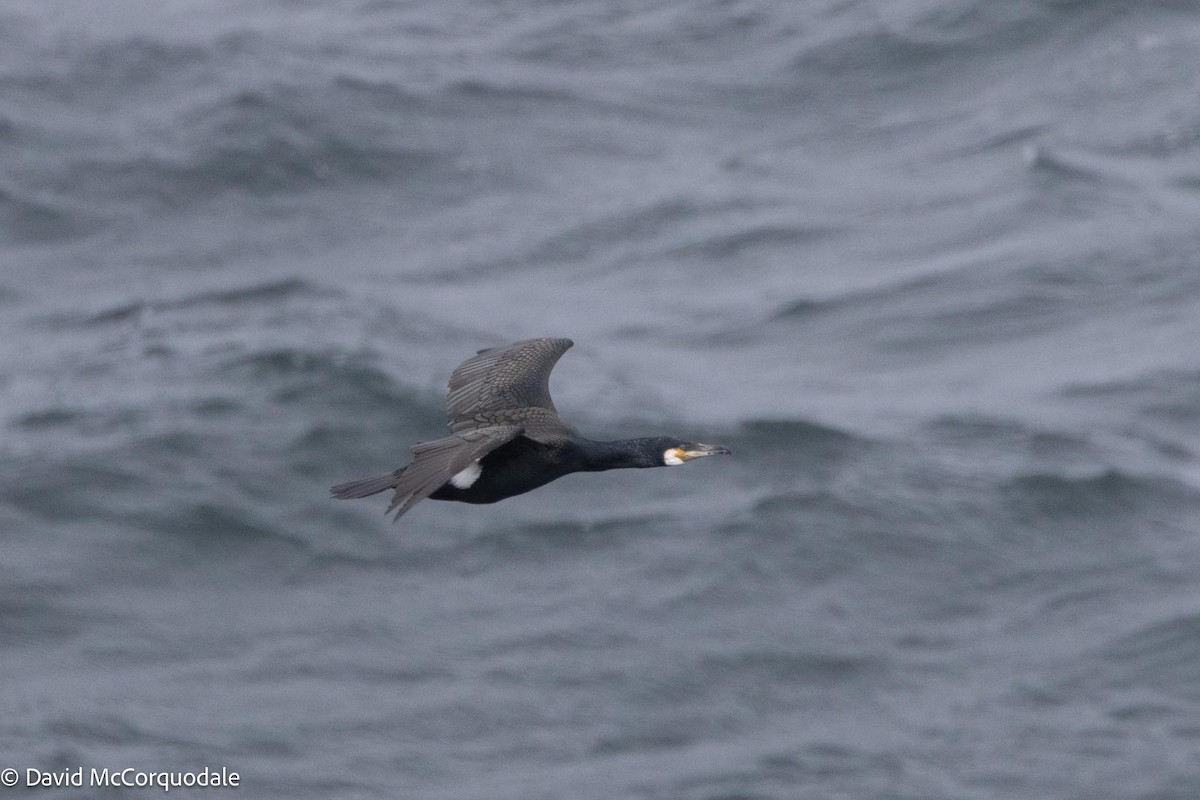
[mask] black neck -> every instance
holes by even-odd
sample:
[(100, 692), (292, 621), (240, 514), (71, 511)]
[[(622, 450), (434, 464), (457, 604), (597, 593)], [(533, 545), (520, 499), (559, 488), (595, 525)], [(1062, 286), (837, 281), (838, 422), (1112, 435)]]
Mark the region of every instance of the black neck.
[(630, 440), (604, 441), (582, 440), (577, 441), (577, 452), (581, 459), (580, 471), (603, 471), (622, 468), (644, 468), (662, 466), (662, 452), (656, 439), (628, 439)]

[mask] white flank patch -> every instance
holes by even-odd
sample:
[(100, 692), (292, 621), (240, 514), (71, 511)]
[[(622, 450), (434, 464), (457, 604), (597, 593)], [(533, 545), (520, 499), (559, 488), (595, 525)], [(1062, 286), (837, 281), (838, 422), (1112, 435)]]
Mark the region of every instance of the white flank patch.
[(684, 460), (676, 456), (677, 448), (671, 448), (663, 452), (663, 464), (672, 466), (676, 465), (680, 465), (684, 463)]
[(478, 461), (477, 461), (450, 478), (450, 482), (455, 488), (462, 489), (467, 489), (481, 476), (482, 469)]

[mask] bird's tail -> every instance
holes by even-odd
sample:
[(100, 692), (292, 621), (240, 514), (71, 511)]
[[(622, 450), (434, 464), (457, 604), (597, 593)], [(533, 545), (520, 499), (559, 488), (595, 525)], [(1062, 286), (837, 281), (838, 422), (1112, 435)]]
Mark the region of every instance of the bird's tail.
[(403, 468), (391, 473), (352, 481), (333, 486), (330, 490), (332, 496), (337, 499), (355, 499), (367, 497), (396, 487)]

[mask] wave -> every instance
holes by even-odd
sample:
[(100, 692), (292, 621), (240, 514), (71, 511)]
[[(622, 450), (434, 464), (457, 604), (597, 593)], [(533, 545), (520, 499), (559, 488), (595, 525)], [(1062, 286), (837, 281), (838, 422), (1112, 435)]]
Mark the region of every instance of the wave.
[(1114, 468), (1109, 468), (1094, 474), (1079, 476), (1061, 473), (1037, 472), (1020, 475), (1001, 483), (1000, 490), (1009, 507), (1020, 519), (1035, 520), (1042, 524), (1066, 518), (1081, 520), (1092, 519), (1130, 519), (1152, 508), (1159, 515), (1173, 510), (1193, 508), (1200, 504), (1198, 493), (1170, 477), (1137, 475)]
[(217, 374), (237, 385), (250, 385), (265, 396), (270, 408), (299, 424), (286, 424), (274, 446), (292, 474), (321, 481), (320, 490), (323, 497), (326, 481), (332, 473), (350, 477), (359, 472), (370, 472), (369, 464), (378, 464), (377, 472), (406, 462), (407, 444), (444, 429), (445, 411), (443, 400), (434, 394), (406, 387), (363, 356), (348, 356), (338, 351), (317, 352), (294, 348), (279, 348), (228, 358), (217, 367)]
[(676, 227), (684, 225), (705, 212), (705, 208), (693, 199), (678, 197), (671, 197), (656, 200), (638, 207), (609, 214), (571, 226), (546, 238), (520, 260), (519, 265), (523, 266), (529, 263), (556, 263), (575, 260), (594, 252), (611, 246), (614, 241), (669, 239), (674, 240)]
[[(1102, 696), (1107, 718), (1118, 723), (1155, 721), (1161, 723), (1175, 719), (1191, 721), (1190, 705), (1200, 699), (1200, 614), (1189, 597), (1169, 604), (1138, 598), (1139, 593), (1131, 591), (1124, 600), (1121, 613), (1112, 616), (1101, 635), (1086, 641), (1068, 636), (1063, 642), (1083, 645), (1038, 692), (1039, 696), (1057, 704), (1074, 700), (1094, 704)], [(1130, 618), (1141, 618), (1131, 625)]]
[(1133, 404), (1147, 414), (1179, 422), (1194, 422), (1200, 420), (1200, 371), (1185, 369), (1166, 369), (1147, 373), (1131, 379), (1071, 384), (1061, 391), (1062, 397), (1093, 402), (1114, 401), (1124, 404)]
[(1099, 457), (1086, 435), (1069, 431), (1049, 429), (1018, 420), (981, 415), (963, 414), (939, 416), (922, 425), (923, 433), (941, 444), (971, 451), (985, 451), (1027, 454), (1034, 457), (1069, 460), (1095, 459)]
[(559, 556), (576, 559), (581, 551), (612, 548), (627, 540), (644, 537), (647, 531), (663, 527), (671, 521), (669, 515), (631, 512), (619, 513), (610, 512), (604, 516), (588, 520), (568, 518), (522, 522), (519, 526), (492, 526), (484, 533), (472, 537), (456, 549), (456, 555), (473, 560), (496, 557), (541, 558)]
[(841, 77), (868, 76), (892, 86), (899, 82), (927, 80), (930, 68), (947, 68), (959, 73), (971, 70), (964, 62), (975, 56), (997, 54), (1005, 57), (1032, 43), (1060, 38), (1076, 39), (1094, 35), (1097, 28), (1122, 22), (1124, 14), (1144, 10), (1145, 3), (1038, 2), (1002, 4), (979, 0), (948, 5), (921, 6), (876, 12), (867, 20), (849, 18), (862, 12), (853, 4), (848, 5), (847, 25), (827, 25), (824, 29), (842, 32), (806, 48), (793, 64), (797, 70)]
[(935, 67), (946, 68), (961, 64), (970, 51), (968, 43), (947, 38), (924, 38), (912, 33), (881, 26), (869, 31), (857, 30), (849, 34), (807, 46), (791, 63), (791, 72), (802, 75), (837, 76), (843, 83), (852, 79), (876, 81), (882, 87), (898, 88), (906, 84), (926, 82), (929, 78), (928, 70)]
[(296, 298), (319, 298), (334, 295), (335, 291), (303, 279), (287, 278), (228, 289), (205, 290), (173, 300), (149, 301), (139, 301), (118, 305), (92, 314), (82, 319), (81, 323), (86, 326), (99, 326), (130, 321), (148, 312), (191, 308), (202, 306), (235, 306), (243, 304), (273, 303)]
[(76, 207), (68, 202), (58, 202), (47, 199), (38, 199), (30, 193), (18, 188), (0, 186), (0, 246), (15, 244), (39, 243), (65, 239), (91, 232), (99, 227), (100, 221), (94, 213)]
[(920, 274), (895, 280), (886, 278), (878, 285), (848, 290), (823, 298), (803, 297), (780, 304), (770, 314), (770, 321), (802, 321), (817, 315), (823, 315), (833, 312), (849, 311), (857, 313), (870, 313), (874, 319), (883, 311), (895, 315), (898, 303), (905, 300), (912, 302), (930, 294), (939, 295), (939, 287), (960, 279), (957, 270), (944, 273)]
[(0, 497), (5, 505), (9, 505), (33, 516), (48, 521), (66, 521), (110, 518), (114, 512), (105, 511), (108, 497), (125, 493), (134, 493), (144, 485), (144, 475), (129, 466), (117, 466), (115, 462), (89, 461), (82, 463), (24, 459), (0, 488)]
[(1151, 687), (1172, 696), (1180, 692), (1194, 700), (1200, 700), (1200, 621), (1200, 610), (1175, 614), (1166, 619), (1147, 624), (1134, 631), (1115, 638), (1094, 653), (1101, 666), (1098, 673), (1083, 679), (1089, 682), (1101, 681), (1111, 686), (1124, 688), (1134, 686)]
[(856, 504), (851, 500), (829, 489), (813, 489), (805, 491), (790, 490), (774, 492), (756, 500), (753, 505), (754, 515), (764, 519), (819, 520), (826, 524), (833, 520), (862, 520), (870, 517), (870, 509)]
[(444, 194), (441, 184), (458, 177), (457, 154), (432, 143), (405, 145), (393, 138), (367, 130), (367, 123), (344, 123), (362, 116), (353, 109), (338, 109), (336, 99), (282, 85), (241, 90), (209, 106), (182, 114), (176, 125), (183, 132), (171, 154), (114, 159), (84, 158), (72, 165), (64, 178), (74, 189), (94, 198), (136, 198), (167, 208), (185, 207), (231, 193), (263, 198), (345, 183), (394, 181), (425, 188), (435, 197)]
[[(282, 44), (265, 37), (234, 34), (201, 45), (134, 37), (77, 43), (66, 52), (28, 50), (23, 72), (0, 75), (0, 87), (27, 98), (29, 107), (54, 111), (5, 119), (3, 130), (27, 144), (25, 187), (13, 186), (0, 196), (0, 221), (27, 238), (48, 238), (84, 232), (92, 216), (101, 221), (138, 207), (172, 211), (236, 194), (261, 199), (339, 185), (373, 183), (404, 186), (433, 199), (468, 188), (474, 176), (465, 176), (458, 149), (440, 126), (431, 124), (421, 100), (399, 87), (346, 77), (340, 71), (302, 80), (272, 62)], [(126, 114), (140, 126), (156, 128), (151, 147), (129, 148)], [(65, 155), (45, 144), (80, 139)], [(85, 138), (70, 127), (77, 118), (89, 121)], [(71, 208), (58, 207), (70, 198)]]
[(701, 740), (721, 737), (726, 720), (699, 712), (701, 707), (728, 708), (723, 701), (726, 693), (736, 694), (740, 707), (769, 706), (774, 707), (791, 702), (801, 703), (798, 694), (835, 692), (875, 681), (887, 664), (878, 657), (824, 652), (798, 647), (794, 649), (774, 648), (753, 648), (731, 653), (694, 654), (683, 664), (666, 664), (656, 672), (657, 678), (633, 689), (633, 698), (660, 711), (651, 718), (629, 721), (620, 732), (599, 738), (593, 746), (593, 753), (608, 755), (687, 746)]
[(836, 226), (806, 225), (786, 223), (760, 222), (750, 222), (719, 233), (709, 233), (671, 248), (665, 255), (682, 258), (689, 258), (699, 256), (719, 262), (741, 257), (748, 252), (754, 252), (765, 248), (784, 250), (806, 246), (842, 233), (842, 229)]
[(169, 509), (133, 511), (127, 515), (130, 526), (141, 527), (157, 536), (165, 536), (199, 545), (220, 547), (232, 542), (246, 544), (258, 541), (277, 541), (292, 545), (306, 546), (307, 540), (290, 533), (275, 520), (261, 514), (245, 503), (234, 504), (200, 500), (174, 504)]
[(407, 399), (388, 374), (359, 358), (337, 351), (317, 351), (293, 347), (279, 347), (231, 357), (223, 361), (218, 368), (219, 373), (233, 377), (245, 377), (258, 381), (282, 378), (315, 377), (314, 386), (343, 387), (351, 393), (370, 399), (396, 402)]
[[(1023, 337), (1044, 336), (1094, 322), (1099, 309), (1137, 313), (1146, 301), (1136, 293), (1147, 283), (1123, 270), (1119, 275), (1087, 259), (1080, 263), (1028, 265), (1007, 259), (959, 266), (896, 280), (880, 279), (876, 285), (847, 290), (828, 297), (804, 296), (779, 303), (765, 321), (792, 326), (819, 320), (823, 322), (836, 313), (838, 323), (852, 327), (842, 335), (860, 336), (882, 348), (918, 352), (934, 352), (944, 349), (960, 350), (974, 344), (1015, 341)], [(1188, 293), (1193, 287), (1179, 285), (1179, 279), (1172, 279), (1171, 287)]]
[(530, 83), (502, 82), (494, 78), (472, 78), (452, 82), (440, 92), (447, 102), (470, 104), (483, 102), (500, 104), (504, 107), (515, 111), (527, 104), (543, 109), (548, 104), (563, 107), (590, 105), (578, 92), (557, 87)]
[(1059, 180), (1100, 185), (1121, 183), (1118, 174), (1094, 157), (1080, 151), (1069, 151), (1040, 143), (1028, 147), (1026, 160), (1030, 170), (1038, 175)]
[(700, 671), (710, 676), (735, 675), (741, 680), (749, 678), (758, 685), (767, 686), (790, 683), (813, 684), (836, 684), (859, 679), (865, 674), (875, 672), (884, 666), (882, 660), (875, 656), (774, 649), (750, 649), (735, 653), (706, 656), (698, 666)]
[(764, 419), (745, 420), (732, 435), (733, 441), (755, 451), (794, 450), (812, 454), (816, 457), (824, 458), (850, 454), (870, 444), (872, 440), (841, 429), (802, 419)]
[(0, 647), (8, 649), (16, 647), (42, 647), (52, 642), (73, 638), (85, 630), (95, 620), (92, 615), (56, 602), (46, 595), (58, 595), (60, 590), (48, 586), (27, 584), (8, 587), (0, 595), (0, 643)]
[[(880, 443), (863, 435), (801, 419), (758, 419), (745, 421), (732, 431), (720, 433), (719, 441), (729, 447), (739, 459), (748, 458), (764, 465), (769, 473), (790, 484), (791, 480), (801, 478), (805, 481), (821, 481), (829, 478), (845, 466), (873, 451)], [(788, 488), (778, 500), (786, 505), (796, 502), (797, 498)], [(772, 494), (761, 501), (773, 507)], [(800, 502), (807, 504), (814, 499), (806, 494)], [(768, 511), (766, 506), (757, 511)]]

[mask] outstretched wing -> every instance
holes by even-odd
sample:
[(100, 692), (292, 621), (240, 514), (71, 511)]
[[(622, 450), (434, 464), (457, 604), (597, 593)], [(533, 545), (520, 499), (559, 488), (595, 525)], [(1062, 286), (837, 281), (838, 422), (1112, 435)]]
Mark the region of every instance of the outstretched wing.
[(451, 375), (448, 386), (447, 411), (450, 429), (456, 432), (477, 427), (484, 421), (504, 416), (490, 413), (512, 409), (539, 408), (557, 414), (550, 396), (548, 383), (550, 372), (559, 359), (574, 343), (568, 338), (542, 338), (517, 342), (507, 346), (483, 350), (460, 365)]
[(524, 431), (520, 425), (483, 427), (461, 432), (451, 436), (413, 445), (414, 458), (399, 477), (394, 494), (385, 514), (400, 506), (395, 518), (397, 520), (419, 501), (427, 497), (449, 481), (451, 477), (462, 471), (491, 451), (513, 440)]

